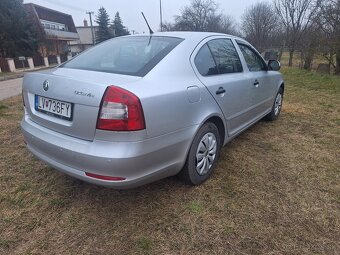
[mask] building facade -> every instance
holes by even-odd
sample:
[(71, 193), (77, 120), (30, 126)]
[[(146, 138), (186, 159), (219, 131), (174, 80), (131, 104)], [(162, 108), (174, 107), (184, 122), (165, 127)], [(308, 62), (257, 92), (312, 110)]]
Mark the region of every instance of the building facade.
[(92, 30), (91, 26), (88, 26), (88, 22), (84, 19), (84, 26), (75, 27), (78, 33), (80, 39), (73, 41), (70, 42), (70, 48), (73, 56), (74, 55), (78, 54), (81, 52), (93, 46), (95, 41), (97, 30), (98, 32), (98, 26), (93, 26), (93, 36), (92, 34)]
[(38, 34), (39, 44), (39, 54), (43, 57), (48, 57), (50, 62), (56, 62), (56, 56), (60, 56), (62, 59), (62, 61), (66, 60), (67, 56), (70, 52), (70, 42), (79, 39), (79, 36), (74, 23), (72, 16), (61, 12), (44, 7), (31, 3), (24, 4), (24, 5), (28, 18), (36, 28)]

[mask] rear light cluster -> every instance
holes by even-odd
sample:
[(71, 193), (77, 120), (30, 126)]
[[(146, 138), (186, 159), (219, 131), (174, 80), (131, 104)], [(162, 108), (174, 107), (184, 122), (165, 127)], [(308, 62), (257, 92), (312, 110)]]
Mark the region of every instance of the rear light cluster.
[(106, 90), (102, 102), (100, 112), (98, 118), (97, 125), (97, 129), (113, 131), (136, 131), (145, 129), (145, 123), (143, 110), (139, 99), (137, 96), (130, 92), (121, 88), (113, 86), (109, 86)]

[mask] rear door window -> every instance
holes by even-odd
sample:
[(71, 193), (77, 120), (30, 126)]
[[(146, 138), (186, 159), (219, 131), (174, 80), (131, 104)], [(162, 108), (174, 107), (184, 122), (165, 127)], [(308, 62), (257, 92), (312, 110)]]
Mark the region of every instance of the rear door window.
[(262, 71), (266, 70), (266, 65), (263, 60), (258, 54), (256, 51), (255, 51), (250, 47), (244, 44), (238, 43), (240, 49), (244, 57), (248, 67), (249, 71), (254, 72), (258, 71)]
[(134, 37), (122, 37), (107, 41), (94, 47), (61, 66), (61, 67), (86, 70), (128, 75), (137, 76), (145, 76), (150, 71), (168, 54), (180, 43), (185, 39), (172, 37), (148, 36), (136, 36)]
[(233, 73), (242, 72), (243, 68), (238, 54), (235, 47), (230, 39), (213, 39), (207, 43), (200, 49), (195, 58), (195, 64), (197, 68), (201, 75), (205, 76), (221, 74)]
[(208, 45), (211, 51), (216, 63), (219, 73), (220, 74), (235, 73), (244, 71), (243, 70), (242, 65), (238, 54), (235, 47), (230, 39), (215, 39), (208, 42)]
[(219, 73), (218, 72), (216, 64), (209, 48), (207, 44), (205, 44), (199, 51), (196, 56), (194, 61), (197, 69), (198, 69), (199, 73), (203, 76), (215, 75)]

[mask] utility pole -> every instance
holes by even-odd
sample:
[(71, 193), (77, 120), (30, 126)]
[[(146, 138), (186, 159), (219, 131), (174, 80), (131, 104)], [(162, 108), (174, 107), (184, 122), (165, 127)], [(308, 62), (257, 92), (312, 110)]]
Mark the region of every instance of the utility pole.
[(91, 30), (92, 36), (92, 41), (93, 45), (95, 45), (95, 41), (94, 30), (92, 20), (92, 14), (94, 14), (94, 12), (92, 11), (87, 12), (85, 13), (88, 14), (90, 19)]
[(162, 16), (162, 0), (160, 0), (160, 21), (161, 33), (163, 31), (163, 27)]

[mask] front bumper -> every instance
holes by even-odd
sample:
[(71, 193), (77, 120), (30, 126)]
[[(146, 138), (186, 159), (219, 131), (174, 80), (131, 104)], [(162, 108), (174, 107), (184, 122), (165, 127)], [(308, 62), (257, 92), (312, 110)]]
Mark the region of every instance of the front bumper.
[[(64, 173), (84, 181), (103, 186), (111, 187), (119, 189), (132, 188), (170, 176), (177, 174), (183, 166), (194, 135), (198, 127), (194, 126), (161, 136), (136, 142), (111, 142), (99, 140), (88, 141), (76, 138), (56, 132), (41, 126), (33, 122), (26, 114), (21, 123), (22, 131), (29, 150), (37, 157), (54, 168)], [(86, 172), (105, 176), (122, 177), (126, 179), (122, 181), (109, 181), (93, 178), (86, 175)]]

